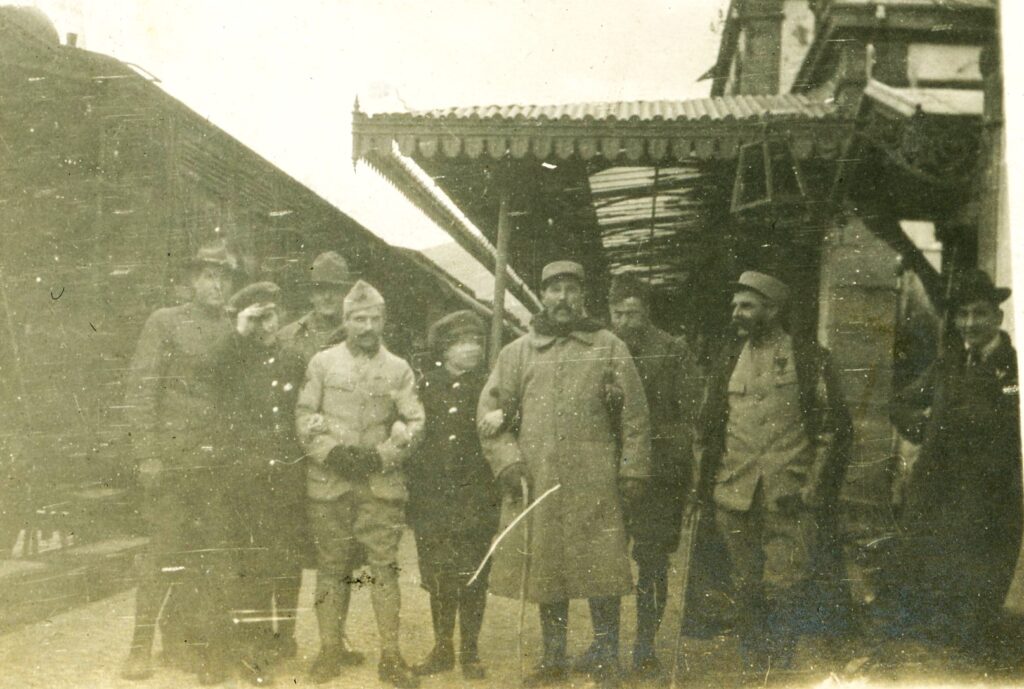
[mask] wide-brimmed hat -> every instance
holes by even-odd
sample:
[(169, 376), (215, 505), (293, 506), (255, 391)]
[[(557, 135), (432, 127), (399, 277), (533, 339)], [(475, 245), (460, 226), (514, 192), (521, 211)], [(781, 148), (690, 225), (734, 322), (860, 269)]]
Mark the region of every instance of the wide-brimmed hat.
[(982, 301), (998, 306), (1011, 296), (1011, 289), (1002, 287), (996, 287), (991, 278), (985, 271), (978, 269), (968, 269), (962, 273), (955, 282), (953, 291), (950, 300), (952, 306), (959, 306), (975, 302)]
[(733, 292), (748, 290), (753, 291), (772, 301), (779, 306), (783, 306), (790, 298), (790, 287), (780, 280), (767, 274), (756, 271), (745, 271), (733, 285)]
[(213, 243), (200, 247), (195, 255), (189, 260), (189, 265), (194, 268), (211, 265), (223, 268), (232, 271), (237, 270), (238, 266), (237, 258), (229, 251), (226, 245), (223, 241), (218, 241)]
[(333, 285), (351, 287), (353, 282), (348, 264), (345, 258), (335, 251), (327, 251), (317, 256), (311, 265), (309, 277), (309, 282), (314, 285)]

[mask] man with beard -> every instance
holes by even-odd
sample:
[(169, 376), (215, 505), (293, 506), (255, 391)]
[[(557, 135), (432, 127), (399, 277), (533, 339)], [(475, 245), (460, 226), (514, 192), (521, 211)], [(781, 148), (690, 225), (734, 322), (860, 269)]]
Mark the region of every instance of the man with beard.
[(522, 592), (523, 542), (518, 531), (502, 542), (495, 554), (489, 588), (495, 594), (538, 602), (544, 651), (540, 665), (526, 680), (528, 686), (552, 685), (566, 679), (569, 599), (588, 598), (595, 640), (584, 663), (603, 686), (617, 684), (620, 598), (632, 589), (622, 504), (639, 498), (649, 474), (650, 442), (648, 412), (642, 384), (625, 343), (584, 313), (584, 268), (572, 261), (555, 261), (542, 269), (542, 311), (533, 321), (529, 333), (505, 346), (480, 398), (477, 417), (482, 421), (496, 411), (518, 409), (517, 433), (508, 418), (497, 436), (482, 432), (484, 448), (496, 477), (507, 493), (503, 509), (505, 524), (515, 516), (521, 482), (525, 478), (534, 497), (560, 486), (529, 514), (530, 537), (527, 584)]
[(991, 624), (996, 620), (1011, 584), (1020, 547), (1022, 528), (1021, 444), (1019, 418), (1019, 394), (1016, 353), (1001, 325), (1004, 315), (999, 305), (1010, 296), (1010, 289), (996, 287), (982, 270), (969, 270), (960, 278), (949, 305), (959, 339), (952, 338), (952, 344), (925, 373), (895, 396), (892, 413), (894, 423), (907, 438), (924, 444), (908, 481), (906, 505), (900, 522), (904, 532), (901, 566), (905, 581), (893, 603), (910, 616), (914, 632), (970, 654), (995, 648)]
[(816, 343), (803, 341), (785, 332), (781, 319), (789, 298), (789, 286), (766, 274), (749, 270), (739, 278), (732, 302), (732, 322), (738, 336), (712, 371), (697, 427), (698, 497), (714, 505), (716, 523), (729, 557), (738, 617), (738, 628), (744, 671), (761, 678), (768, 668), (784, 670), (791, 661), (798, 634), (814, 628), (812, 613), (827, 614), (817, 597), (816, 587), (831, 588), (837, 567), (831, 525), (852, 439), (852, 424), (827, 352)]
[(702, 387), (694, 357), (684, 341), (673, 337), (655, 327), (651, 321), (649, 291), (645, 284), (630, 276), (615, 276), (608, 297), (612, 329), (628, 346), (644, 387), (650, 414), (651, 440), (651, 480), (642, 500), (626, 512), (627, 531), (633, 540), (633, 557), (638, 566), (637, 595), (637, 632), (633, 655), (634, 671), (641, 677), (654, 677), (659, 670), (654, 643), (666, 606), (669, 556), (679, 545), (684, 503), (691, 486), (693, 425), (700, 402)]
[[(342, 325), (343, 300), (354, 283), (345, 257), (334, 251), (328, 251), (317, 255), (310, 268), (309, 277), (311, 310), (295, 321), (281, 328), (276, 337), (282, 352), (298, 356), (307, 366), (314, 354), (340, 341), (344, 336)], [(363, 654), (352, 648), (345, 632), (351, 587), (338, 588), (336, 605), (339, 613), (341, 635), (338, 652), (338, 659), (342, 665), (360, 665), (364, 660)], [(280, 657), (291, 657), (295, 655), (294, 620), (279, 620), (279, 636), (281, 640), (279, 651)], [(302, 552), (301, 559), (308, 567), (315, 567), (315, 554)], [(352, 566), (357, 567), (363, 563), (363, 557), (354, 556)], [(283, 590), (281, 594), (288, 598), (292, 593)], [(294, 594), (297, 599), (297, 588)]]
[(343, 627), (342, 590), (352, 584), (346, 580), (353, 568), (357, 545), (364, 547), (372, 575), (371, 594), (382, 650), (378, 671), (381, 680), (399, 687), (417, 687), (419, 681), (402, 659), (399, 648), (399, 621), (400, 599), (397, 552), (404, 525), (404, 507), (407, 497), (402, 465), (418, 443), (423, 431), (424, 411), (416, 393), (413, 371), (405, 361), (390, 353), (382, 344), (386, 305), (378, 290), (359, 280), (344, 299), (342, 324), (346, 340), (313, 356), (296, 407), (297, 430), (308, 457), (307, 484), (310, 522), (319, 561), (315, 603), (322, 647), (309, 672), (315, 682), (324, 682), (338, 675), (343, 662), (342, 631)]
[(132, 646), (121, 676), (135, 681), (152, 675), (151, 650), (158, 617), (173, 580), (178, 580), (174, 596), (198, 595), (189, 602), (189, 621), (162, 630), (164, 651), (169, 656), (184, 643), (204, 650), (198, 678), (205, 685), (226, 679), (227, 603), (219, 587), (201, 584), (212, 575), (223, 575), (230, 508), (218, 486), (222, 476), (216, 429), (222, 421), (217, 403), (216, 358), (233, 330), (224, 309), (235, 261), (222, 245), (200, 248), (188, 271), (193, 298), (187, 304), (156, 310), (145, 323), (130, 367), (125, 404), (144, 494), (141, 510), (149, 529), (149, 544), (136, 563), (139, 579)]

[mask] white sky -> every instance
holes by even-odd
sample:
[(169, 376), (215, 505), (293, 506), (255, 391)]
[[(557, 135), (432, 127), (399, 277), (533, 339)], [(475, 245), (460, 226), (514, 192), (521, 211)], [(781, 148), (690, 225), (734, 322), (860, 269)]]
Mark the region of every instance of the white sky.
[(390, 242), (419, 249), (449, 241), (447, 237), (366, 165), (354, 172), (351, 157), (351, 110), (357, 93), (365, 109), (394, 110), (403, 102), (414, 108), (496, 103), (558, 103), (592, 100), (678, 99), (707, 96), (710, 83), (695, 80), (714, 63), (726, 0), (396, 0), (36, 0), (31, 3), (48, 14), (62, 35), (77, 31), (81, 47), (135, 63), (156, 75), (169, 92)]

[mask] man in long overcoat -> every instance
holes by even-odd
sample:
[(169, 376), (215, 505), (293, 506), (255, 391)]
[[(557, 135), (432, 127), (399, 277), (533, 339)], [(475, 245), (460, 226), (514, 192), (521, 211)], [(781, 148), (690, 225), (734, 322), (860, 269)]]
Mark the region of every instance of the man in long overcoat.
[[(843, 612), (843, 601), (836, 591), (841, 566), (834, 525), (839, 491), (852, 444), (852, 422), (840, 392), (837, 377), (827, 352), (815, 342), (806, 342), (785, 332), (781, 318), (789, 296), (789, 287), (770, 275), (748, 270), (735, 286), (732, 321), (739, 336), (708, 375), (708, 388), (697, 426), (698, 497), (713, 506), (718, 530), (728, 553), (738, 615), (738, 629), (745, 670), (761, 676), (767, 667), (782, 668), (790, 661), (798, 633), (815, 627), (813, 613)], [(829, 599), (812, 595), (818, 592), (834, 594)]]
[[(622, 501), (637, 498), (649, 473), (650, 444), (648, 411), (642, 385), (625, 343), (585, 315), (583, 301), (584, 271), (578, 263), (557, 260), (542, 271), (542, 312), (534, 319), (529, 333), (505, 346), (481, 396), (478, 415), (481, 419), (498, 409), (517, 410), (518, 424), (506, 417), (506, 428), (496, 436), (484, 438), (484, 448), (495, 474), (511, 495), (504, 505), (506, 522), (519, 501), (513, 494), (526, 477), (534, 498), (559, 485), (529, 516), (531, 536), (525, 597), (539, 604), (544, 652), (539, 668), (527, 679), (532, 687), (562, 681), (567, 674), (567, 617), (569, 599), (588, 598), (596, 641), (593, 667), (599, 681), (616, 682), (620, 599), (632, 586)], [(508, 597), (520, 597), (523, 539), (514, 531), (496, 553), (491, 578), (491, 592)]]
[(222, 651), (226, 640), (227, 600), (221, 598), (219, 587), (200, 585), (212, 572), (222, 572), (230, 509), (217, 487), (222, 469), (218, 466), (217, 427), (222, 420), (216, 402), (216, 357), (233, 331), (224, 309), (235, 261), (223, 245), (200, 248), (188, 272), (193, 297), (188, 303), (155, 311), (145, 323), (129, 371), (125, 405), (144, 495), (141, 508), (149, 530), (150, 543), (136, 562), (139, 576), (132, 647), (121, 675), (128, 679), (144, 679), (152, 674), (151, 650), (158, 617), (172, 583), (199, 591), (201, 601), (190, 601), (191, 628), (162, 628), (165, 654), (185, 644), (204, 649), (205, 661), (200, 668), (200, 679), (211, 682), (225, 678), (227, 670)]
[(970, 651), (986, 649), (990, 625), (997, 617), (1009, 589), (1019, 553), (1022, 529), (1022, 491), (1017, 354), (1002, 326), (1003, 313), (999, 305), (1009, 297), (1010, 289), (995, 287), (988, 275), (978, 269), (963, 274), (949, 304), (959, 338), (922, 376), (895, 395), (892, 420), (907, 438), (924, 443), (908, 483), (906, 505), (901, 519), (904, 532), (901, 567), (905, 576), (902, 594), (895, 602), (908, 605), (912, 622), (931, 639)]
[(651, 439), (651, 480), (643, 497), (627, 514), (627, 532), (633, 540), (633, 557), (638, 567), (637, 596), (637, 630), (633, 656), (633, 668), (640, 676), (654, 676), (659, 667), (655, 653), (655, 637), (661, 622), (667, 601), (669, 557), (679, 546), (684, 502), (691, 488), (693, 428), (703, 387), (693, 354), (683, 339), (674, 337), (655, 327), (650, 318), (650, 293), (647, 285), (630, 276), (616, 276), (609, 291), (608, 301), (613, 331), (627, 344), (643, 384), (650, 413)]

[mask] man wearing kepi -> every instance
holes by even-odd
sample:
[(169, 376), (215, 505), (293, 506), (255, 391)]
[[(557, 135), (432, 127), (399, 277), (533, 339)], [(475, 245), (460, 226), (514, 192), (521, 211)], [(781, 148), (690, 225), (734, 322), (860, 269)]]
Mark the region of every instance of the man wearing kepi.
[[(542, 269), (542, 309), (531, 325), (530, 332), (504, 347), (481, 396), (478, 415), (481, 420), (497, 410), (518, 410), (516, 425), (506, 416), (504, 428), (496, 435), (483, 438), (485, 452), (497, 478), (508, 494), (503, 509), (506, 524), (518, 504), (521, 478), (528, 480), (534, 498), (559, 485), (532, 513), (525, 599), (539, 604), (544, 651), (539, 667), (526, 680), (531, 687), (564, 681), (568, 666), (566, 654), (569, 599), (588, 598), (595, 638), (588, 655), (595, 679), (608, 686), (617, 682), (620, 597), (632, 589), (622, 504), (638, 498), (648, 477), (650, 446), (648, 411), (642, 385), (627, 348), (620, 339), (584, 314), (584, 269), (576, 262), (556, 261)], [(502, 541), (495, 555), (489, 587), (495, 594), (517, 598), (521, 595), (523, 539), (517, 530)]]
[(693, 474), (692, 459), (693, 426), (703, 389), (695, 360), (684, 340), (675, 338), (655, 327), (650, 318), (650, 293), (646, 284), (631, 276), (616, 276), (612, 281), (608, 301), (613, 331), (627, 344), (642, 381), (650, 413), (651, 441), (651, 480), (642, 500), (626, 514), (627, 531), (633, 540), (633, 557), (638, 566), (637, 597), (637, 629), (633, 657), (634, 671), (641, 676), (655, 676), (660, 667), (655, 654), (655, 637), (663, 616), (667, 598), (669, 556), (679, 545), (684, 504)]
[(785, 669), (791, 660), (799, 632), (812, 622), (811, 609), (817, 607), (812, 594), (820, 576), (828, 576), (825, 553), (830, 553), (828, 519), (836, 503), (852, 437), (852, 422), (842, 399), (828, 353), (817, 344), (792, 337), (783, 329), (782, 318), (791, 290), (779, 279), (751, 270), (741, 275), (732, 300), (732, 322), (739, 336), (710, 373), (705, 401), (698, 423), (699, 496), (714, 503), (716, 523), (728, 552), (738, 612), (738, 630), (745, 671), (760, 675), (769, 668)]
[(906, 582), (897, 601), (929, 639), (972, 653), (994, 649), (991, 623), (996, 620), (1011, 583), (1019, 553), (1022, 529), (1021, 442), (1019, 420), (1019, 388), (1016, 353), (1006, 333), (1000, 329), (1004, 314), (999, 305), (1010, 296), (1009, 288), (997, 288), (982, 270), (970, 270), (961, 276), (949, 305), (958, 338), (920, 378), (895, 395), (892, 420), (905, 436), (923, 445), (908, 482), (907, 503), (901, 520), (906, 535), (902, 561)]
[(343, 302), (344, 342), (313, 355), (296, 407), (297, 430), (308, 455), (308, 487), (310, 523), (318, 554), (319, 566), (316, 590), (316, 609), (322, 648), (310, 671), (312, 678), (320, 683), (340, 674), (344, 621), (339, 587), (351, 585), (343, 579), (351, 572), (356, 544), (364, 546), (373, 579), (371, 593), (382, 649), (379, 670), (380, 679), (397, 687), (415, 687), (419, 683), (399, 654), (399, 592), (397, 552), (404, 522), (404, 506), (407, 496), (401, 465), (421, 437), (425, 414), (417, 396), (413, 372), (406, 362), (390, 353), (382, 343), (386, 304), (378, 291), (366, 282), (357, 281)]

